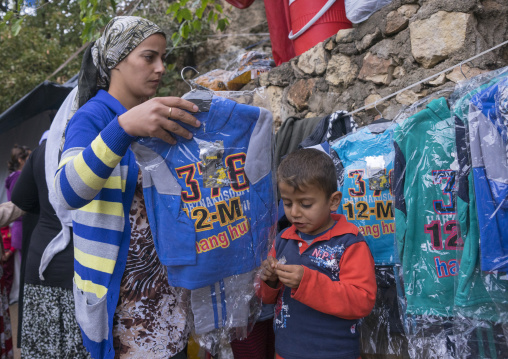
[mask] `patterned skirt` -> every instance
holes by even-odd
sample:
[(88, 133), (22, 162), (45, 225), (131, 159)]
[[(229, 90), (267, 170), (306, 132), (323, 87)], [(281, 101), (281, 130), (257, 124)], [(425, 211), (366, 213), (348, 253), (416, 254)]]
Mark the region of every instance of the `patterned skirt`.
[(12, 334), (10, 317), (9, 308), (9, 302), (7, 292), (3, 282), (3, 270), (0, 265), (0, 276), (2, 279), (0, 282), (0, 359), (13, 359), (13, 351)]
[(63, 288), (29, 284), (25, 283), (24, 287), (21, 353), (22, 358), (42, 359), (47, 358), (71, 358), (82, 359), (90, 357), (83, 345), (81, 333), (75, 318), (75, 312), (74, 299), (72, 290)]

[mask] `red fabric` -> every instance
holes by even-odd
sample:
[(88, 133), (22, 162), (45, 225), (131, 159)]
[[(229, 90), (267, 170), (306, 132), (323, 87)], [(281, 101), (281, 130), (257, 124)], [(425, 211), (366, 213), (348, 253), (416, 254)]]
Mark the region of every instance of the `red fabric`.
[(252, 331), (245, 340), (235, 340), (231, 342), (231, 346), (235, 359), (260, 359), (273, 358), (275, 353), (275, 339), (273, 327), (273, 320), (269, 319), (255, 324)]
[[(351, 28), (353, 24), (346, 18), (345, 5), (344, 0), (337, 0), (314, 24), (299, 36), (293, 40), (295, 51), (297, 56), (315, 46), (319, 43), (336, 34), (339, 30)], [(291, 28), (295, 34), (302, 29), (323, 7), (326, 3), (326, 0), (315, 0), (309, 3), (298, 1), (294, 2), (290, 8)]]
[(289, 13), (289, 0), (264, 0), (266, 14), (272, 47), (272, 55), (277, 66), (291, 59), (296, 56), (293, 41), (288, 38), (291, 29)]
[[(346, 249), (339, 263), (340, 281), (333, 281), (326, 275), (317, 271), (304, 267), (304, 273), (300, 285), (297, 289), (292, 289), (291, 296), (300, 302), (320, 312), (349, 320), (364, 318), (372, 311), (375, 303), (377, 288), (374, 271), (374, 261), (366, 242), (360, 242), (352, 245)], [(337, 298), (340, 298), (340, 305), (337, 305)]]
[[(272, 48), (272, 54), (275, 64), (278, 66), (288, 61), (297, 56), (294, 41), (290, 40), (288, 36), (292, 28), (289, 6), (289, 0), (264, 0), (265, 10), (270, 36)], [(316, 26), (323, 22), (332, 22), (340, 24), (339, 28), (351, 28), (352, 25), (345, 15), (344, 4), (344, 0), (339, 0), (335, 6), (324, 14), (320, 20), (314, 25)], [(304, 33), (299, 41), (304, 44), (320, 42), (332, 35), (327, 33), (323, 36), (316, 38), (316, 33), (310, 34)], [(248, 8), (255, 0), (225, 0), (230, 4), (240, 9)], [(295, 33), (309, 21), (315, 13), (313, 10), (312, 16), (305, 16), (298, 18), (294, 24), (295, 28)], [(317, 35), (321, 32), (321, 28), (318, 29)]]
[(228, 3), (236, 7), (236, 8), (243, 9), (247, 8), (255, 1), (253, 0), (226, 0)]
[(14, 267), (14, 253), (15, 249), (11, 247), (11, 235), (10, 228), (11, 227), (8, 226), (0, 228), (0, 232), (2, 236), (2, 240), (4, 249), (4, 251), (11, 251), (11, 255), (8, 260), (2, 263), (3, 271), (3, 275), (0, 281), (1, 288), (5, 288), (8, 297), (9, 296), (11, 289), (13, 281)]
[(0, 233), (1, 233), (4, 251), (9, 251), (14, 252), (15, 249), (12, 247), (11, 242), (11, 231), (9, 226), (4, 227), (0, 228)]

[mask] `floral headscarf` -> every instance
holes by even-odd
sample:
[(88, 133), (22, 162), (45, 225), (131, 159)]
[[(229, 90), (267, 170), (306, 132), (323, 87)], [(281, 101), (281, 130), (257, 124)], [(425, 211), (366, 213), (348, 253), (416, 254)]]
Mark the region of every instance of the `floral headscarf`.
[(105, 28), (100, 38), (88, 47), (84, 55), (79, 78), (79, 108), (95, 94), (99, 88), (108, 88), (110, 80), (110, 73), (112, 69), (126, 57), (135, 48), (143, 41), (150, 36), (157, 33), (165, 35), (161, 28), (154, 23), (144, 18), (133, 16), (120, 16), (112, 19)]

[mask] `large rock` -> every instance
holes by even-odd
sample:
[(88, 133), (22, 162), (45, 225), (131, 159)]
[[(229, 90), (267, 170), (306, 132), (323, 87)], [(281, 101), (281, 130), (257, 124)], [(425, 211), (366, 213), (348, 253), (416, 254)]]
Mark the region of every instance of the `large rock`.
[(419, 5), (404, 5), (397, 9), (397, 13), (398, 12), (407, 18), (410, 18), (416, 14), (419, 8)]
[(401, 93), (399, 93), (396, 97), (396, 101), (400, 103), (401, 104), (410, 106), (427, 95), (428, 94), (427, 90), (424, 90), (420, 92), (415, 92), (411, 90), (407, 90)]
[(407, 75), (405, 74), (407, 73), (405, 69), (401, 66), (397, 66), (393, 71), (393, 77), (399, 79), (397, 78), (402, 78)]
[(360, 51), (361, 52), (365, 50), (373, 45), (382, 39), (382, 33), (380, 29), (376, 28), (374, 32), (366, 35), (363, 37), (361, 41), (356, 42), (356, 46), (359, 52)]
[(312, 93), (314, 88), (315, 83), (316, 79), (310, 79), (306, 80), (304, 79), (300, 79), (293, 84), (290, 88), (288, 92), (287, 99), (290, 104), (295, 107), (298, 111), (302, 111), (308, 108), (308, 100)]
[(387, 15), (386, 20), (385, 34), (389, 36), (397, 33), (407, 28), (410, 19), (415, 15), (419, 8), (419, 5), (403, 5), (395, 11), (392, 11)]
[(431, 68), (443, 60), (447, 59), (450, 55), (464, 47), (466, 43), (466, 36), (473, 21), (473, 15), (459, 12), (451, 13), (439, 11), (427, 19), (414, 21), (409, 26), (410, 30), (411, 48), (413, 56), (417, 62), (421, 64), (424, 68)]
[(268, 72), (267, 82), (272, 85), (283, 87), (288, 86), (291, 81), (294, 77), (293, 70), (290, 63), (286, 62), (274, 68)]
[(311, 113), (315, 113), (320, 115), (323, 114), (329, 114), (333, 112), (336, 105), (338, 101), (338, 96), (339, 94), (331, 92), (325, 92), (315, 91), (309, 99), (309, 109)]
[(270, 109), (272, 113), (273, 117), (274, 123), (279, 125), (282, 123), (281, 114), (281, 106), (283, 94), (283, 88), (275, 86), (269, 86), (266, 88), (267, 96), (269, 100)]
[(393, 72), (395, 65), (394, 61), (391, 59), (384, 59), (377, 56), (369, 52), (365, 57), (363, 61), (363, 65), (358, 76), (359, 79), (365, 81), (371, 81), (377, 84), (386, 85), (390, 83), (392, 79)]
[(322, 44), (318, 44), (318, 45), (310, 49), (301, 55), (298, 59), (298, 67), (305, 73), (311, 75), (322, 75), (326, 70), (327, 65), (326, 60), (326, 52)]
[(346, 87), (355, 81), (358, 70), (358, 66), (352, 61), (350, 57), (344, 55), (338, 54), (334, 54), (331, 58), (328, 64), (325, 78), (327, 82), (333, 85), (343, 85)]
[(387, 15), (385, 31), (385, 34), (389, 36), (397, 33), (405, 29), (409, 23), (409, 19), (402, 14), (397, 11), (392, 11)]
[(427, 84), (434, 87), (440, 86), (446, 83), (446, 77), (444, 73), (442, 73), (437, 77), (433, 79), (428, 81)]
[(342, 29), (338, 31), (335, 40), (338, 43), (350, 43), (354, 41), (355, 39), (355, 31), (354, 27), (349, 29)]
[(332, 51), (332, 55), (334, 55), (338, 53), (349, 56), (355, 55), (359, 53), (358, 49), (354, 43), (338, 43)]

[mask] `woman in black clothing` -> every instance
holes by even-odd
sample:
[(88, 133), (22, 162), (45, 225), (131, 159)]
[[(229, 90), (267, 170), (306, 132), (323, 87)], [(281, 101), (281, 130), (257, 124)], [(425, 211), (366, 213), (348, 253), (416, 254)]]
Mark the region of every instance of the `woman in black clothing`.
[(45, 158), (46, 140), (40, 146), (36, 148), (28, 159), (13, 190), (11, 200), (14, 204), (27, 213), (39, 214), (39, 219), (28, 244), (23, 243), (23, 247), (28, 249), (23, 251), (22, 271), (25, 275), (21, 277), (23, 285), (20, 300), (21, 352), (22, 358), (88, 358), (89, 354), (82, 345), (81, 333), (75, 319), (74, 302), (72, 290), (73, 264), (73, 245), (72, 240), (62, 252), (56, 254), (43, 272), (44, 281), (39, 276), (39, 268), (42, 254), (50, 242), (61, 230), (61, 224), (48, 198), (48, 192), (45, 175)]

